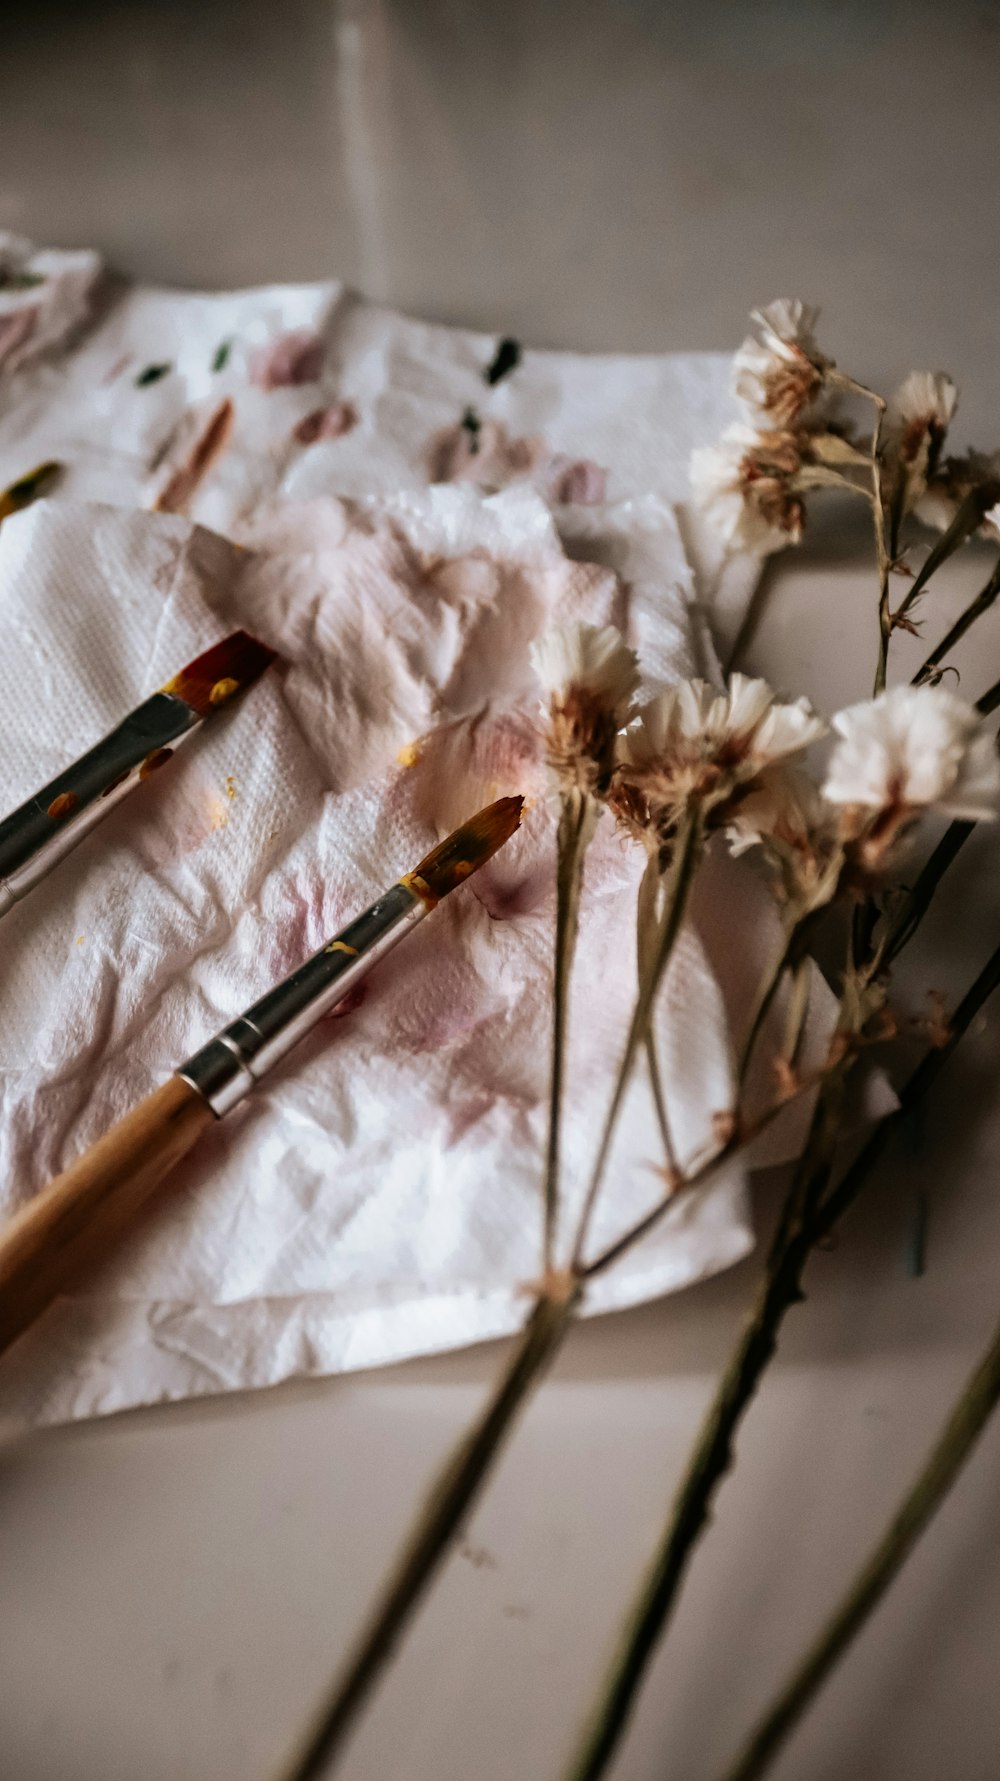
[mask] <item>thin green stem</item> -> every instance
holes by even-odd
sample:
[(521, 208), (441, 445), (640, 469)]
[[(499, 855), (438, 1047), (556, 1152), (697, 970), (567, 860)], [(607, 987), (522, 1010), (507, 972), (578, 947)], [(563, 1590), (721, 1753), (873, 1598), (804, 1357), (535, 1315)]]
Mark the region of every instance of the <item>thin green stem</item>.
[(881, 472), (881, 434), (887, 406), (885, 399), (863, 384), (834, 368), (828, 374), (830, 383), (862, 397), (874, 404), (875, 418), (870, 453), (871, 492), (870, 501), (873, 517), (879, 590), (878, 618), (879, 622), (879, 648), (874, 691), (876, 695), (884, 689), (887, 669), (888, 649), (892, 626), (889, 604), (889, 580), (892, 561), (886, 534), (886, 524)]
[(563, 1300), (541, 1299), (535, 1304), (508, 1365), (481, 1416), (442, 1469), (387, 1582), (385, 1590), (357, 1646), (301, 1747), (281, 1771), (281, 1781), (317, 1781), (340, 1751), (368, 1695), (389, 1660), (428, 1585), (448, 1553), (457, 1532), (484, 1485), (521, 1408), (554, 1357), (572, 1321), (578, 1301), (575, 1294)]
[(629, 1616), (615, 1663), (566, 1781), (599, 1781), (618, 1746), (651, 1656), (669, 1623), (692, 1553), (709, 1520), (717, 1490), (732, 1463), (734, 1438), (776, 1347), (780, 1329), (788, 1310), (802, 1299), (802, 1275), (810, 1255), (853, 1203), (899, 1127), (925, 1096), (978, 1010), (1000, 984), (1000, 947), (989, 960), (953, 1014), (947, 1045), (929, 1052), (901, 1090), (898, 1107), (878, 1123), (841, 1179), (830, 1189), (831, 1159), (847, 1072), (834, 1079), (833, 1093), (821, 1094), (803, 1156), (793, 1178), (751, 1313), (723, 1376), (673, 1504), (663, 1536)]
[[(636, 921), (637, 968), (640, 983), (651, 965), (658, 925), (657, 911), (662, 880), (656, 855), (650, 854), (637, 892)], [(645, 1036), (645, 1048), (653, 1102), (664, 1150), (666, 1167), (671, 1175), (678, 1173), (678, 1164), (670, 1122), (665, 1089), (660, 1068), (654, 1033), (651, 1026)]]
[(703, 843), (701, 811), (695, 806), (686, 813), (678, 830), (659, 930), (648, 968), (642, 979), (582, 1209), (571, 1264), (572, 1271), (579, 1273), (594, 1208), (603, 1179), (613, 1139), (638, 1052), (646, 1037), (657, 993), (682, 926)]
[(821, 1198), (812, 1217), (812, 1238), (815, 1243), (826, 1237), (851, 1205), (873, 1169), (881, 1160), (898, 1129), (925, 1097), (979, 1010), (1000, 985), (1000, 950), (998, 946), (949, 1018), (947, 1042), (927, 1052), (899, 1093), (897, 1107), (875, 1125), (855, 1158), (828, 1195)]
[[(623, 1734), (649, 1660), (668, 1623), (695, 1545), (706, 1527), (716, 1489), (732, 1464), (734, 1435), (776, 1347), (777, 1331), (786, 1309), (800, 1297), (801, 1239), (794, 1245), (787, 1236), (774, 1246), (742, 1335), (724, 1373), (673, 1502), (663, 1536), (631, 1608), (603, 1690), (580, 1745), (566, 1772), (566, 1781), (597, 1781), (606, 1771)], [(781, 1229), (784, 1233), (801, 1227), (802, 1209), (813, 1202), (829, 1170), (827, 1120), (818, 1105), (812, 1119), (809, 1140), (788, 1193)]]
[(960, 504), (952, 520), (931, 549), (893, 617), (893, 623), (906, 616), (922, 593), (932, 576), (981, 524), (983, 516), (983, 498), (981, 490), (973, 490)]
[(744, 1086), (757, 1042), (777, 995), (786, 970), (796, 969), (802, 957), (807, 925), (811, 925), (810, 917), (806, 916), (789, 927), (782, 946), (760, 983), (738, 1062), (736, 1081), (740, 1090)]
[(1000, 561), (998, 561), (987, 583), (958, 617), (941, 640), (929, 654), (914, 677), (913, 684), (919, 685), (930, 679), (939, 665), (978, 619), (993, 606), (1000, 594)]
[(782, 1053), (783, 1058), (789, 1067), (794, 1069), (801, 1042), (808, 1009), (812, 966), (809, 957), (801, 957), (793, 967), (791, 990), (789, 999)]
[[(873, 969), (884, 970), (890, 966), (904, 946), (912, 939), (929, 907), (941, 878), (953, 862), (976, 826), (973, 821), (958, 819), (951, 823), (924, 864), (913, 885), (897, 903), (893, 912), (886, 921), (879, 939)], [(1000, 680), (975, 703), (979, 715), (989, 715), (1000, 706)]]
[(889, 1588), (909, 1554), (945, 1498), (1000, 1399), (1000, 1325), (951, 1412), (926, 1463), (827, 1624), (758, 1723), (735, 1763), (726, 1772), (725, 1781), (760, 1781), (855, 1636)]
[(996, 681), (976, 702), (976, 710), (982, 715), (989, 715), (1000, 706), (1000, 681)]
[(557, 895), (554, 967), (549, 1112), (543, 1191), (544, 1201), (543, 1267), (546, 1271), (552, 1266), (558, 1218), (561, 1124), (569, 992), (577, 935), (584, 855), (596, 825), (599, 807), (585, 791), (579, 790), (563, 793), (557, 836)]

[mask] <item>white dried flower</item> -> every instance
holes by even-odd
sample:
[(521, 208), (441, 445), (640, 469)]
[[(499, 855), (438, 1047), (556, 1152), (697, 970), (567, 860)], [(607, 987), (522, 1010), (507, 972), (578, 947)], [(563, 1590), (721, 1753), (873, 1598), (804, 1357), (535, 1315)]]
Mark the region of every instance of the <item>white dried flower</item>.
[(747, 337), (733, 359), (732, 390), (754, 416), (779, 427), (787, 427), (803, 417), (822, 390), (829, 361), (820, 353), (813, 333), (819, 310), (796, 299), (779, 299), (750, 315), (757, 331)]
[(563, 699), (571, 689), (584, 690), (599, 696), (626, 720), (640, 678), (636, 653), (626, 645), (617, 627), (571, 622), (556, 627), (531, 643), (528, 653), (532, 667), (547, 696)]
[(840, 882), (844, 858), (835, 809), (825, 802), (813, 777), (802, 768), (782, 762), (764, 770), (745, 796), (734, 802), (725, 831), (734, 855), (760, 845), (776, 875), (776, 892), (787, 903), (794, 903), (800, 914), (826, 903), (835, 893)]
[(800, 541), (806, 512), (797, 479), (802, 469), (802, 441), (797, 434), (779, 431), (761, 431), (737, 422), (727, 429), (718, 444), (693, 451), (691, 462), (691, 479), (694, 499), (729, 549), (767, 555)]
[(547, 696), (545, 708), (549, 717), (548, 751), (550, 763), (562, 787), (602, 795), (613, 768), (616, 735), (630, 717), (639, 677), (637, 656), (615, 627), (567, 622), (532, 642), (529, 653), (532, 667)]
[(910, 372), (889, 401), (883, 428), (883, 473), (885, 490), (898, 517), (913, 510), (925, 495), (928, 479), (934, 476), (949, 424), (957, 406), (958, 394), (956, 385), (945, 373)]
[(670, 832), (682, 807), (694, 798), (711, 808), (715, 825), (726, 822), (736, 792), (743, 798), (767, 767), (795, 756), (825, 732), (825, 727), (804, 698), (788, 703), (778, 701), (767, 683), (734, 673), (725, 693), (720, 694), (701, 680), (685, 681), (648, 703), (618, 743), (619, 768), (611, 798), (623, 822), (634, 831), (650, 830), (661, 836)]
[(748, 792), (734, 807), (729, 817), (727, 836), (732, 852), (737, 855), (768, 840), (775, 840), (794, 847), (807, 844), (817, 831), (829, 824), (833, 812), (823, 799), (816, 781), (803, 768), (782, 762), (764, 770)]
[(900, 454), (907, 463), (915, 460), (928, 436), (940, 446), (957, 407), (959, 389), (947, 374), (915, 371), (909, 374), (889, 400), (885, 423), (886, 433), (898, 439)]
[(880, 812), (893, 821), (895, 831), (921, 810), (934, 810), (946, 816), (973, 821), (995, 819), (1000, 791), (1000, 762), (993, 737), (972, 707), (945, 688), (901, 686), (839, 713), (832, 721), (839, 738), (830, 759), (823, 794), (830, 803)]

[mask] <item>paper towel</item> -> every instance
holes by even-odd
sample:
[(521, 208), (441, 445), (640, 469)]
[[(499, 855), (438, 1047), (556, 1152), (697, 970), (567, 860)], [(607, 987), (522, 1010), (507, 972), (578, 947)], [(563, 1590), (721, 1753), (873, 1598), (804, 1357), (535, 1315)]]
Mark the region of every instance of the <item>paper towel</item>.
[[(316, 502), (259, 515), (251, 549), (240, 549), (179, 517), (61, 501), (39, 503), (0, 529), (0, 637), (8, 691), (0, 718), (6, 803), (13, 805), (227, 628), (243, 623), (281, 651), (282, 663), (122, 807), (2, 924), (4, 1022), (0, 1034), (0, 1195), (8, 1212), (482, 802), (512, 790), (528, 793), (532, 808), (514, 841), (378, 969), (354, 1011), (326, 1022), (240, 1112), (216, 1128), (120, 1259), (49, 1314), (0, 1365), (0, 1414), (40, 1422), (384, 1361), (508, 1332), (524, 1318), (523, 1285), (537, 1274), (551, 982), (553, 827), (526, 644), (537, 631), (568, 616), (625, 625), (662, 683), (699, 667), (686, 566), (669, 505), (651, 498), (579, 517), (575, 545), (598, 562), (568, 558), (544, 503), (524, 487), (486, 498), (470, 487), (444, 487), (373, 503)], [(571, 1197), (581, 1191), (634, 994), (634, 894), (642, 859), (603, 819), (587, 860), (566, 1109), (565, 1177)], [(696, 1151), (733, 1095), (724, 1001), (694, 925), (682, 937), (662, 1000), (658, 1034), (680, 1157)], [(588, 1309), (608, 1309), (672, 1289), (737, 1259), (751, 1243), (740, 1164), (733, 1162), (707, 1192), (688, 1200), (594, 1290)], [(645, 1083), (631, 1092), (594, 1237), (608, 1239), (659, 1197), (662, 1150)]]
[[(524, 349), (516, 366), (492, 387), (485, 379), (498, 348), (495, 336), (405, 318), (332, 282), (213, 294), (118, 286), (84, 335), (77, 330), (69, 348), (0, 372), (0, 486), (51, 457), (66, 464), (63, 488), (69, 496), (148, 506), (162, 489), (196, 433), (225, 398), (235, 404), (232, 440), (186, 508), (192, 517), (227, 535), (252, 519), (267, 500), (419, 490), (449, 471), (491, 487), (515, 479), (531, 482), (560, 510), (567, 495), (620, 502), (651, 494), (673, 505), (687, 502), (690, 450), (715, 439), (736, 411), (729, 391), (730, 358), (719, 353), (589, 354)], [(725, 658), (758, 577), (755, 559), (730, 555), (689, 515), (698, 594), (712, 610)], [(473, 458), (446, 445), (461, 429), (463, 416), (478, 423), (482, 450)], [(79, 256), (48, 256), (65, 283)], [(26, 308), (39, 294), (29, 289), (6, 299)], [(324, 437), (323, 417), (334, 409), (333, 437)], [(81, 296), (76, 321), (86, 319)]]

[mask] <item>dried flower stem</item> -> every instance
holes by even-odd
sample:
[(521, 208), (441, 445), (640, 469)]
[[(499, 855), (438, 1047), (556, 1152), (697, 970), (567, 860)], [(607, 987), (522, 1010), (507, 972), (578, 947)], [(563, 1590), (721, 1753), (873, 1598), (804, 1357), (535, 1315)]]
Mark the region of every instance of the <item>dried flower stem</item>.
[[(639, 885), (636, 916), (638, 973), (641, 980), (651, 963), (651, 952), (655, 942), (659, 893), (662, 881), (656, 856), (651, 854)], [(654, 1034), (651, 1028), (646, 1034), (645, 1047), (653, 1102), (664, 1150), (666, 1166), (672, 1176), (680, 1173), (670, 1122), (665, 1090), (662, 1079)]]
[(725, 1781), (757, 1781), (766, 1771), (850, 1643), (884, 1595), (955, 1480), (1000, 1398), (1000, 1325), (968, 1381), (924, 1467), (825, 1628), (760, 1721), (736, 1762), (726, 1772)]
[[(597, 1781), (606, 1771), (625, 1728), (649, 1660), (668, 1623), (692, 1552), (708, 1521), (715, 1490), (732, 1463), (732, 1443), (737, 1429), (776, 1346), (777, 1332), (786, 1308), (801, 1297), (797, 1260), (800, 1244), (775, 1243), (741, 1338), (732, 1355), (702, 1427), (660, 1541), (630, 1611), (608, 1679), (579, 1748), (566, 1771), (566, 1781)], [(791, 1224), (804, 1193), (814, 1194), (818, 1169), (824, 1181), (828, 1164), (818, 1153), (821, 1123), (818, 1108), (813, 1118), (809, 1145), (790, 1188), (783, 1225)]]
[[(929, 907), (939, 882), (977, 825), (973, 821), (958, 819), (951, 822), (920, 871), (914, 883), (888, 919), (878, 944), (873, 969), (884, 970), (892, 964), (904, 946), (912, 939)], [(1000, 680), (976, 702), (976, 709), (984, 716), (989, 715), (1000, 706)]]
[[(950, 1415), (927, 1462), (829, 1622), (759, 1722), (734, 1766), (726, 1772), (726, 1781), (755, 1781), (767, 1768), (851, 1642), (898, 1573), (913, 1546), (943, 1500), (1000, 1397), (1000, 1331), (999, 1327)], [(1000, 951), (998, 947), (952, 1017), (948, 1045), (928, 1054), (907, 1083), (896, 1112), (880, 1123), (841, 1182), (819, 1209), (813, 1228), (814, 1243), (835, 1224), (883, 1153), (893, 1132), (921, 1100), (977, 1011), (1000, 984)]]
[(870, 401), (874, 405), (875, 417), (870, 453), (871, 494), (870, 498), (873, 518), (879, 588), (878, 620), (879, 624), (879, 649), (874, 689), (875, 695), (885, 689), (889, 640), (893, 628), (889, 597), (889, 579), (892, 560), (887, 539), (885, 509), (883, 500), (880, 455), (882, 428), (887, 407), (885, 399), (867, 387), (834, 368), (827, 373), (829, 383)]
[(577, 935), (584, 856), (600, 813), (600, 804), (581, 788), (563, 792), (557, 836), (557, 897), (554, 966), (553, 1014), (548, 1131), (543, 1192), (544, 1200), (543, 1266), (545, 1272), (552, 1266), (558, 1217), (561, 1116), (569, 989)]
[(793, 965), (782, 1052), (782, 1056), (786, 1064), (793, 1069), (799, 1052), (809, 1006), (812, 961), (804, 955)]
[(665, 906), (647, 968), (643, 975), (582, 1210), (570, 1265), (574, 1274), (579, 1272), (595, 1204), (602, 1182), (618, 1120), (638, 1053), (646, 1038), (656, 996), (681, 929), (690, 893), (703, 845), (703, 824), (699, 807), (695, 804), (686, 811), (677, 832), (667, 888)]
[(932, 548), (891, 620), (892, 628), (907, 615), (937, 569), (955, 552), (978, 527), (983, 517), (983, 499), (980, 491), (974, 489), (962, 501), (949, 525)]
[(935, 670), (981, 615), (991, 608), (1000, 594), (1000, 561), (998, 561), (986, 585), (959, 616), (939, 643), (929, 654), (913, 679), (913, 684), (920, 685), (931, 678)]
[(838, 1110), (836, 1104), (847, 1074), (834, 1078), (834, 1093), (822, 1097), (813, 1117), (807, 1146), (794, 1177), (753, 1308), (706, 1417), (659, 1546), (632, 1609), (609, 1680), (576, 1759), (566, 1773), (566, 1781), (595, 1781), (604, 1774), (623, 1732), (649, 1660), (669, 1622), (694, 1547), (708, 1523), (716, 1491), (733, 1461), (733, 1440), (775, 1349), (784, 1314), (802, 1298), (801, 1278), (809, 1256), (854, 1201), (900, 1125), (921, 1102), (980, 1007), (1000, 983), (1000, 951), (998, 947), (952, 1017), (947, 1045), (928, 1052), (901, 1092), (897, 1108), (878, 1123), (836, 1186), (828, 1189)]
[(757, 1041), (776, 997), (786, 970), (795, 968), (801, 959), (806, 921), (798, 920), (789, 927), (782, 947), (760, 983), (738, 1064), (737, 1077), (738, 1086), (741, 1090), (746, 1079)]
[(315, 1781), (339, 1753), (365, 1700), (391, 1656), (410, 1619), (490, 1473), (521, 1409), (559, 1348), (575, 1312), (578, 1294), (571, 1290), (561, 1297), (541, 1297), (535, 1304), (506, 1369), (480, 1417), (440, 1472), (389, 1578), (382, 1597), (351, 1658), (300, 1749), (281, 1771), (281, 1781)]

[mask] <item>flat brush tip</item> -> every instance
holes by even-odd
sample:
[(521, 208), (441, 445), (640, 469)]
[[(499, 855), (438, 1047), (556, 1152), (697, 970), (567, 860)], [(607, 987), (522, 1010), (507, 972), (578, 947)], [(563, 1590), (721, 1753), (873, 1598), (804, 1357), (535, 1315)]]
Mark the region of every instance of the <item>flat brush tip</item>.
[(225, 705), (239, 692), (257, 680), (275, 658), (275, 652), (244, 630), (237, 630), (185, 666), (162, 690), (183, 700), (204, 717), (211, 711)]
[(435, 903), (462, 883), (483, 865), (507, 842), (519, 826), (523, 807), (523, 796), (503, 797), (482, 810), (444, 840), (426, 856), (406, 879), (427, 902)]

